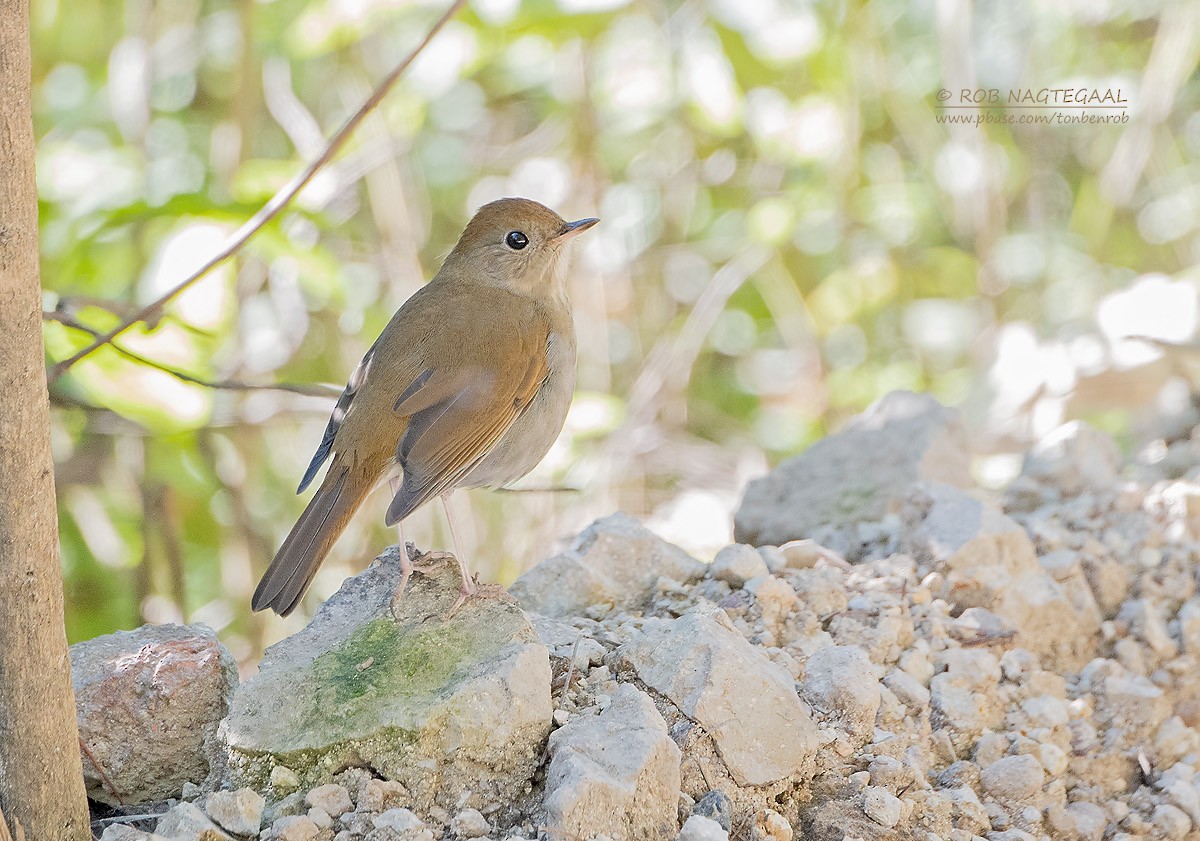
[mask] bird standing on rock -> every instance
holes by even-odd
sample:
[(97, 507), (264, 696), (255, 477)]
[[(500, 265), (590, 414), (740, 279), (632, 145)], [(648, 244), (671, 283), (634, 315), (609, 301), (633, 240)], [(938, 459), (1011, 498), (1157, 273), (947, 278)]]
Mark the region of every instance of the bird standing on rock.
[[(320, 487), (278, 551), (253, 594), (253, 610), (269, 608), (284, 616), (295, 609), (320, 565), (362, 501), (385, 478), (391, 483), (392, 498), (385, 515), (388, 526), (397, 524), (435, 495), (445, 499), (455, 488), (502, 487), (524, 476), (542, 459), (561, 431), (574, 389), (576, 344), (565, 280), (570, 240), (599, 222), (594, 217), (568, 223), (542, 204), (522, 198), (505, 198), (479, 208), (433, 280), (404, 303), (357, 366), (336, 405), (323, 437), (297, 490), (302, 493), (331, 454), (333, 459)], [(462, 599), (474, 592), (474, 582), (456, 545), (462, 580)], [(414, 567), (404, 546), (401, 591)]]

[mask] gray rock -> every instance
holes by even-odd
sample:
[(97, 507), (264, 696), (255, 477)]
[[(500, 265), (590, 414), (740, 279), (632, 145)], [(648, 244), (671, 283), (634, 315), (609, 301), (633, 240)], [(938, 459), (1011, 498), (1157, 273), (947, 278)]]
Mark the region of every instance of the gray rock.
[(729, 832), (717, 822), (705, 817), (693, 814), (685, 822), (678, 836), (676, 841), (729, 841)]
[(790, 824), (782, 815), (771, 809), (762, 809), (755, 814), (751, 830), (751, 841), (792, 841), (794, 833)]
[(884, 685), (913, 713), (919, 714), (929, 707), (930, 693), (926, 687), (908, 673), (900, 669), (893, 669), (884, 679)]
[(511, 591), (524, 608), (552, 618), (580, 613), (592, 604), (611, 604), (618, 607), (635, 607), (653, 595), (655, 584), (661, 576), (682, 582), (701, 579), (707, 568), (678, 547), (661, 539), (627, 514), (619, 512), (594, 522), (582, 532), (568, 551), (545, 560), (523, 574), (512, 584)]
[(903, 513), (905, 525), (904, 548), (943, 577), (944, 589), (939, 595), (963, 610), (977, 607), (991, 611), (1017, 627), (1021, 645), (1063, 668), (1078, 667), (1094, 653), (1099, 614), (1095, 607), (1080, 611), (1053, 577), (1038, 562), (1033, 545), (1023, 528), (994, 507), (947, 485), (929, 482), (910, 489)]
[(880, 825), (890, 829), (898, 824), (902, 816), (903, 804), (899, 799), (881, 786), (867, 786), (863, 792), (863, 811), (867, 816)]
[[(237, 665), (209, 627), (198, 625), (147, 625), (132, 631), (122, 631), (75, 644), (69, 649), (80, 736), (115, 788), (120, 800), (132, 804), (180, 797), (185, 782), (202, 783), (220, 774), (219, 723), (226, 715), (237, 683)], [(119, 802), (86, 752), (82, 760), (89, 798), (112, 805)]]
[(566, 837), (590, 838), (600, 834), (639, 839), (672, 838), (676, 833), (680, 778), (680, 750), (670, 738), (665, 722), (647, 695), (629, 684), (621, 684), (608, 707), (598, 716), (579, 715), (551, 735), (548, 749), (550, 760), (547, 772), (545, 802), (548, 826)]
[[(372, 819), (372, 824), (377, 832), (388, 832), (381, 838), (397, 839), (401, 841), (433, 841), (433, 832), (410, 810), (402, 808), (393, 808)], [(373, 833), (367, 837), (375, 837)]]
[(1192, 821), (1185, 812), (1170, 804), (1163, 804), (1155, 807), (1152, 818), (1153, 823), (1160, 836), (1167, 839), (1184, 839), (1192, 829)]
[(166, 841), (163, 836), (153, 833), (148, 833), (120, 823), (107, 826), (100, 837), (100, 841)]
[(619, 656), (631, 665), (644, 683), (661, 693), (712, 736), (722, 760), (739, 786), (764, 785), (790, 776), (810, 777), (817, 744), (816, 727), (796, 695), (791, 675), (753, 646), (732, 626), (723, 611), (707, 612), (696, 610), (673, 621), (647, 624), (642, 635), (619, 649)]
[(814, 652), (805, 663), (803, 679), (800, 684), (800, 695), (816, 709), (835, 718), (854, 737), (861, 743), (869, 737), (873, 729), (881, 697), (880, 684), (867, 653), (860, 646), (830, 646)]
[[(414, 574), (393, 618), (388, 611), (399, 576), (399, 551), (392, 547), (364, 572), (349, 580), (323, 606), (305, 630), (267, 649), (258, 674), (238, 692), (224, 729), (230, 749), (229, 771), (236, 782), (262, 789), (278, 764), (295, 770), (305, 789), (329, 782), (348, 765), (367, 765), (382, 777), (402, 782), (413, 797), (410, 806), (424, 810), (436, 804), (449, 809), (511, 800), (523, 792), (536, 767), (552, 718), (549, 657), (526, 616), (498, 587), (486, 587), (479, 597), (466, 601), (450, 619), (445, 617), (458, 595), (459, 581), (453, 561), (427, 575)], [(458, 802), (467, 791), (471, 802)]]
[(194, 804), (185, 802), (177, 805), (163, 815), (157, 823), (155, 833), (172, 841), (232, 841), (231, 837), (219, 827)]
[(309, 806), (321, 809), (332, 817), (338, 817), (354, 808), (348, 791), (344, 786), (334, 783), (329, 783), (313, 789), (305, 796), (305, 801)]
[(1068, 495), (1075, 495), (1086, 489), (1103, 489), (1113, 487), (1119, 476), (1120, 455), (1116, 444), (1110, 436), (1081, 421), (1072, 421), (1055, 430), (1042, 440), (1026, 455), (1022, 468), (1022, 475), (1039, 482), (1055, 486)]
[(1036, 758), (1030, 755), (1010, 755), (993, 762), (981, 771), (980, 780), (985, 791), (994, 797), (1015, 802), (1027, 802), (1039, 792), (1044, 781), (1044, 768)]
[(965, 434), (958, 412), (942, 406), (930, 396), (896, 391), (878, 401), (839, 432), (820, 441), (799, 456), (782, 463), (766, 477), (750, 482), (735, 518), (735, 538), (742, 543), (779, 545), (808, 536), (822, 526), (851, 526), (863, 521), (876, 521), (899, 509), (908, 485), (921, 480), (935, 480), (963, 487), (971, 487)]
[(259, 831), (266, 800), (250, 788), (242, 788), (235, 791), (220, 791), (209, 795), (205, 804), (205, 813), (222, 827), (232, 833), (242, 835), (256, 835)]
[(709, 577), (726, 583), (735, 589), (741, 587), (748, 581), (757, 577), (769, 575), (768, 565), (757, 550), (744, 544), (734, 544), (723, 548), (717, 554), (708, 570)]
[(691, 814), (713, 820), (721, 826), (726, 832), (730, 830), (733, 812), (733, 807), (729, 797), (725, 792), (718, 790), (710, 790), (697, 801), (691, 810)]
[(359, 811), (375, 813), (382, 813), (391, 809), (406, 807), (412, 800), (410, 793), (401, 783), (390, 780), (381, 780), (371, 779), (360, 790), (357, 798)]
[(476, 809), (467, 809), (456, 815), (451, 822), (451, 831), (457, 838), (466, 839), (480, 838), (487, 835), (491, 830), (490, 822)]
[(278, 818), (272, 825), (272, 837), (274, 841), (314, 841), (321, 831), (309, 817), (301, 815)]

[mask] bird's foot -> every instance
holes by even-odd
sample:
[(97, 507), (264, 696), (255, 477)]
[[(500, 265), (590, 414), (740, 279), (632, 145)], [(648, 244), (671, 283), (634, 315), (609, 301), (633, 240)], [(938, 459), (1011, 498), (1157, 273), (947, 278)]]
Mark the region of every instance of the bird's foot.
[(389, 614), (393, 620), (397, 620), (397, 609), (402, 600), (410, 577), (414, 573), (428, 574), (444, 564), (454, 556), (449, 553), (438, 551), (430, 551), (413, 557), (416, 551), (412, 543), (407, 543), (401, 553), (401, 579), (389, 605)]
[(473, 597), (478, 593), (479, 589), (477, 577), (466, 572), (465, 567), (460, 565), (460, 569), (462, 573), (462, 581), (458, 597), (448, 612), (444, 615), (443, 619), (448, 620), (452, 618), (461, 607), (468, 599)]

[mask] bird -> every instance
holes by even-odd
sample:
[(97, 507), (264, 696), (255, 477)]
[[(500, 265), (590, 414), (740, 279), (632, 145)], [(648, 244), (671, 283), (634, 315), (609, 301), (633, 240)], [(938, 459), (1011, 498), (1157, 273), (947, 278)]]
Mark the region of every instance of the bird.
[[(252, 608), (288, 615), (296, 608), (325, 557), (370, 492), (387, 481), (391, 495), (384, 522), (395, 526), (435, 496), (445, 501), (456, 488), (505, 487), (525, 475), (541, 461), (561, 432), (575, 387), (576, 340), (566, 282), (572, 239), (600, 222), (594, 217), (567, 222), (547, 206), (525, 198), (502, 198), (479, 207), (435, 276), (400, 307), (350, 376), (296, 492), (302, 494), (329, 460), (324, 478), (263, 575), (252, 598)], [(458, 545), (454, 546), (463, 582), (458, 604), (475, 591), (473, 581)], [(402, 576), (398, 597), (415, 566), (402, 544)]]

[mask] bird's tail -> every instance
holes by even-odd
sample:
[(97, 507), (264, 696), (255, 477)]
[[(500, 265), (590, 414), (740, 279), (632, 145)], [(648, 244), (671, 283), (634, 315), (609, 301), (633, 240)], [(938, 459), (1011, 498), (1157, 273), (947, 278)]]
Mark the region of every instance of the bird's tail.
[(283, 617), (291, 613), (300, 601), (320, 565), (373, 485), (372, 481), (352, 473), (349, 467), (334, 462), (321, 486), (293, 527), (257, 586), (252, 601), (253, 610), (258, 611), (269, 607)]

